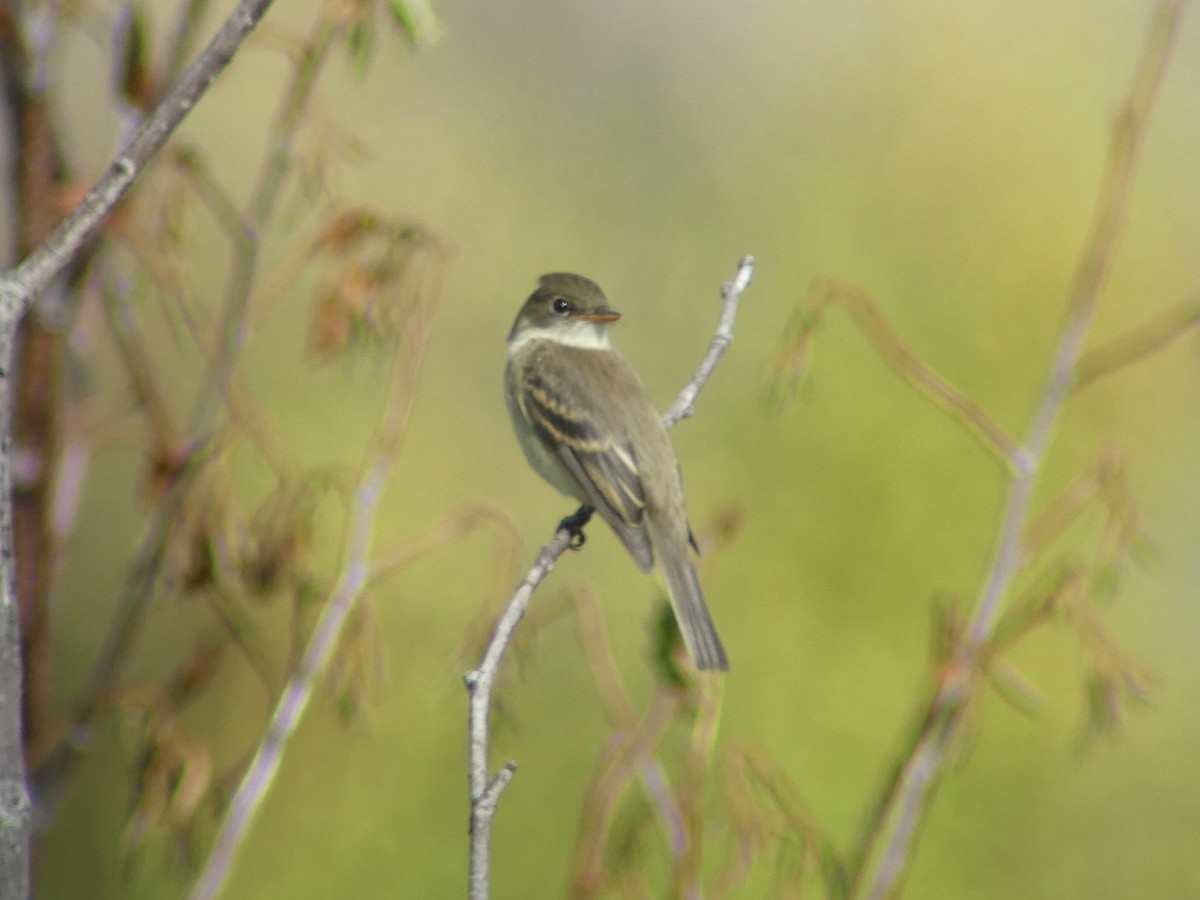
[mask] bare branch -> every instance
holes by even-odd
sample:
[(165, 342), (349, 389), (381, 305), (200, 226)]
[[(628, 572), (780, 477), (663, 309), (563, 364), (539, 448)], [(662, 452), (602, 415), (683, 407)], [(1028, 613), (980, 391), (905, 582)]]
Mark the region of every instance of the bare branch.
[(694, 403), (700, 391), (710, 378), (721, 358), (733, 340), (733, 328), (742, 294), (752, 281), (755, 262), (752, 257), (747, 256), (740, 260), (733, 280), (723, 285), (721, 290), (722, 310), (716, 331), (708, 349), (694, 376), (681, 390), (675, 401), (663, 416), (664, 425), (669, 429), (679, 421), (694, 414)]
[[(259, 236), (275, 210), (290, 151), (299, 115), (313, 90), (313, 81), (331, 45), (329, 31), (332, 13), (327, 8), (321, 15), (282, 99), (271, 146), (259, 175), (259, 186), (244, 217), (224, 207), (215, 191), (198, 188), (222, 227), (232, 227), (233, 258), (218, 333), (212, 347), (201, 346), (209, 361), (182, 443), (198, 457), (203, 453), (229, 389), (247, 334), (252, 281), (257, 267)], [(174, 482), (164, 498), (155, 506), (135, 555), (105, 638), (72, 729), (33, 775), (39, 791), (44, 795), (75, 766), (88, 739), (97, 699), (106, 693), (128, 663), (144, 612), (159, 583), (172, 529), (193, 486), (191, 479), (196, 467), (187, 467)], [(233, 23), (255, 23), (271, 0), (244, 0), (213, 41), (189, 69), (178, 86), (142, 126), (131, 147), (146, 133), (157, 135), (156, 121), (184, 86), (196, 81), (195, 73), (216, 48), (224, 47)], [(0, 302), (4, 299), (4, 282), (0, 279)], [(96, 194), (108, 180), (108, 175), (92, 193)], [(192, 171), (193, 175), (203, 180), (203, 173)]]
[[(488, 763), (488, 720), (491, 697), (501, 658), (519, 621), (523, 618), (534, 590), (550, 572), (558, 559), (570, 547), (571, 535), (566, 528), (559, 530), (552, 541), (545, 546), (519, 586), (496, 625), (494, 633), (479, 667), (464, 676), (470, 698), (469, 725), (469, 785), (471, 800), (470, 836), (471, 846), (470, 896), (475, 900), (488, 897), (490, 831), (499, 792), (507, 783), (507, 779), (493, 792), (489, 790)], [(509, 761), (504, 768), (515, 771), (515, 762)]]
[(953, 417), (990, 452), (996, 454), (1007, 467), (1014, 466), (1018, 451), (1016, 443), (974, 400), (962, 393), (939, 375), (908, 347), (883, 315), (876, 300), (860, 286), (837, 279), (825, 278), (814, 283), (809, 293), (810, 299), (797, 310), (790, 329), (791, 335), (784, 344), (774, 367), (772, 392), (790, 394), (807, 363), (808, 346), (812, 332), (820, 325), (829, 306), (838, 305), (844, 308), (859, 331), (894, 372), (932, 402)]
[(82, 202), (52, 234), (14, 270), (0, 277), (0, 323), (15, 322), (28, 303), (66, 266), (81, 246), (97, 233), (105, 218), (125, 194), (139, 173), (163, 145), (201, 96), (227, 64), (242, 42), (266, 12), (273, 0), (242, 0), (207, 47), (143, 124)]
[(278, 111), (267, 156), (264, 160), (246, 214), (248, 229), (230, 236), (234, 243), (234, 258), (227, 285), (220, 325), (218, 348), (196, 401), (191, 420), (191, 433), (201, 435), (208, 430), (219, 409), (247, 336), (247, 324), (259, 254), (259, 237), (270, 222), (283, 194), (282, 187), (291, 166), (293, 145), (303, 112), (308, 106), (318, 76), (340, 27), (339, 10), (331, 6), (322, 12), (312, 35), (304, 46)]
[[(495, 801), (484, 802), (491, 782), (488, 777), (489, 714), (494, 685), (503, 655), (519, 622), (524, 616), (533, 593), (571, 544), (571, 534), (562, 527), (542, 550), (513, 595), (497, 623), (479, 666), (464, 675), (469, 696), (468, 737), (469, 762), (468, 769), (471, 804), (469, 884), (471, 900), (484, 900), (489, 894), (489, 854), (491, 826), (495, 811)], [(693, 378), (687, 383), (662, 419), (668, 429), (693, 413), (695, 400), (733, 339), (733, 328), (742, 295), (753, 278), (754, 260), (750, 256), (740, 260), (733, 280), (722, 287), (722, 311), (715, 335)]]
[(16, 268), (0, 275), (0, 432), (4, 437), (0, 449), (0, 681), (5, 699), (0, 710), (0, 732), (5, 750), (0, 761), (0, 794), (4, 794), (0, 818), (0, 892), (5, 896), (26, 896), (29, 890), (28, 849), (30, 806), (20, 749), (20, 665), (14, 581), (11, 488), (11, 395), (8, 375), (12, 368), (16, 327), (35, 296), (68, 266), (82, 246), (99, 231), (102, 223), (152, 157), (158, 151), (224, 67), (271, 4), (271, 0), (242, 0), (212, 41), (119, 154), (82, 203)]
[[(1076, 379), (1084, 340), (1118, 245), (1148, 121), (1182, 16), (1183, 0), (1168, 0), (1159, 5), (1133, 85), (1115, 129), (1109, 163), (1101, 191), (1096, 219), (1068, 297), (1067, 319), (1046, 387), (1012, 475), (993, 560), (965, 638), (954, 650), (954, 664), (938, 688), (915, 747), (903, 763), (903, 788), (880, 811), (881, 819), (895, 815), (892, 829), (867, 896), (886, 899), (897, 892), (911, 855), (910, 850), (943, 767), (949, 746), (961, 723), (963, 706), (972, 691), (980, 657), (992, 634), (1001, 608), (1026, 560), (1024, 535), (1029, 522), (1033, 489), (1062, 407)], [(856, 885), (865, 874), (861, 869), (852, 874)]]
[(1162, 350), (1189, 330), (1200, 325), (1200, 297), (1171, 308), (1149, 321), (1084, 354), (1079, 360), (1073, 390), (1078, 391), (1109, 375)]
[(324, 609), (296, 674), (288, 684), (274, 711), (266, 736), (260, 745), (231, 802), (206, 865), (191, 894), (193, 900), (217, 897), (223, 888), (238, 852), (257, 812), (277, 773), (288, 741), (301, 720), (312, 694), (315, 680), (326, 664), (347, 617), (370, 574), (367, 557), (374, 515), (387, 478), (389, 461), (378, 460), (355, 491), (355, 515), (348, 544), (348, 556), (343, 576)]
[(1151, 109), (1156, 98), (1183, 9), (1183, 0), (1168, 0), (1159, 6), (1134, 83), (1116, 127), (1097, 217), (1068, 298), (1068, 318), (1045, 392), (1022, 450), (1020, 464), (1011, 485), (991, 573), (972, 620), (970, 636), (975, 645), (983, 642), (989, 633), (1004, 597), (1023, 561), (1020, 548), (1034, 481), (1065, 399), (1074, 381), (1083, 343), (1096, 303), (1105, 285), (1121, 233)]
[[(435, 307), (431, 299), (440, 295), (440, 282), (418, 299), (419, 308), (413, 310), (405, 340), (397, 355), (397, 370), (391, 382), (396, 385), (376, 438), (375, 449), (354, 492), (353, 513), (346, 542), (342, 574), (324, 608), (298, 666), (276, 706), (265, 735), (233, 797), (204, 868), (191, 893), (192, 900), (206, 900), (220, 895), (257, 813), (279, 769), (284, 752), (307, 707), (318, 679), (327, 667), (348, 618), (375, 573), (369, 556), (375, 516), (411, 413)], [(511, 775), (496, 778), (497, 795)], [(440, 260), (436, 261), (435, 278), (440, 279)]]

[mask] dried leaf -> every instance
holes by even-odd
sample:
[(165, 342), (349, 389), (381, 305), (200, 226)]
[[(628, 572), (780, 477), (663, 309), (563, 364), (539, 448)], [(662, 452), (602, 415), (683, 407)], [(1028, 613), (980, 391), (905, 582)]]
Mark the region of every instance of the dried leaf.
[(366, 713), (372, 700), (385, 681), (383, 643), (373, 605), (364, 597), (355, 607), (343, 630), (330, 667), (330, 688), (337, 697), (339, 713), (345, 723), (366, 724)]
[(313, 241), (313, 252), (325, 251), (337, 255), (342, 255), (359, 246), (365, 238), (379, 231), (381, 223), (378, 214), (368, 208), (357, 207), (342, 210), (325, 225)]

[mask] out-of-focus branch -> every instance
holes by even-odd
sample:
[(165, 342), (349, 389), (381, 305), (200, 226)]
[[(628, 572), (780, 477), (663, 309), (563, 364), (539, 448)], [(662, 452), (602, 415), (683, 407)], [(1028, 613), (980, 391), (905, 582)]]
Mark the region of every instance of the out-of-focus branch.
[[(325, 9), (287, 91), (283, 96), (270, 151), (264, 161), (257, 190), (245, 218), (232, 211), (212, 184), (206, 185), (200, 171), (201, 195), (223, 227), (232, 227), (233, 262), (215, 347), (201, 347), (210, 353), (205, 381), (199, 392), (182, 445), (197, 458), (203, 452), (232, 381), (235, 366), (245, 342), (252, 283), (256, 268), (259, 236), (274, 212), (299, 116), (310, 96), (314, 79), (329, 51), (332, 11)], [(183, 467), (170, 489), (155, 507), (136, 552), (104, 642), (92, 672), (74, 728), (49, 755), (34, 777), (38, 787), (44, 791), (71, 769), (90, 736), (90, 721), (97, 699), (105, 695), (127, 664), (143, 613), (160, 580), (173, 522), (177, 521), (191, 488), (196, 465)], [(186, 72), (180, 83), (146, 121), (138, 133), (158, 133), (155, 121), (184, 85), (190, 84), (196, 72), (235, 23), (255, 24), (271, 0), (244, 0), (209, 46)]]
[(395, 385), (368, 460), (353, 495), (353, 510), (345, 546), (341, 577), (326, 602), (301, 659), (276, 706), (265, 735), (231, 801), (207, 861), (190, 895), (193, 900), (207, 900), (220, 894), (232, 870), (238, 854), (277, 773), (288, 743), (304, 714), (321, 673), (325, 672), (349, 616), (376, 572), (370, 558), (372, 532), (376, 514), (407, 426), (416, 396), (420, 372), (440, 290), (441, 259), (436, 261), (430, 283), (420, 292), (405, 329), (405, 337), (397, 352), (397, 369), (390, 383)]
[(605, 888), (604, 867), (609, 837), (616, 815), (618, 802), (633, 779), (640, 774), (645, 788), (662, 821), (675, 865), (688, 854), (689, 842), (682, 813), (662, 770), (654, 758), (655, 751), (670, 725), (678, 719), (683, 694), (677, 691), (659, 690), (652, 696), (641, 721), (635, 719), (613, 736), (604, 751), (585, 796), (580, 830), (571, 867), (572, 897), (595, 897)]
[[(281, 159), (286, 164), (299, 113), (309, 98), (315, 76), (328, 53), (330, 18), (324, 12), (282, 103), (272, 149), (260, 172), (260, 183), (276, 188), (275, 192), (257, 191), (249, 212), (241, 217), (198, 165), (191, 168), (203, 199), (213, 210), (218, 222), (229, 231), (234, 257), (220, 328), (221, 334), (211, 351), (205, 384), (201, 388), (188, 427), (188, 443), (194, 448), (208, 438), (229, 385), (246, 336), (246, 321), (258, 251), (258, 235), (269, 222), (278, 198)], [(89, 693), (98, 694), (107, 688), (128, 656), (127, 648), (158, 577), (169, 528), (189, 487), (186, 473), (157, 507), (133, 564), (134, 573), (122, 595), (109, 635), (91, 679)]]
[[(51, 601), (60, 547), (50, 521), (61, 442), (59, 403), (63, 357), (59, 325), (54, 316), (28, 315), (21, 321), (15, 367), (20, 374), (11, 412), (16, 465), (12, 504), (16, 590), (19, 603), (23, 670), (23, 741), (28, 759), (37, 757), (47, 739), (51, 717), (52, 630)], [(15, 255), (4, 254), (4, 264), (27, 255), (45, 239), (56, 223), (55, 201), (62, 163), (44, 85), (33, 78), (35, 52), (26, 44), (20, 5), (12, 0), (0, 0), (0, 71), (11, 129), (9, 151), (13, 197)]]
[(927, 708), (919, 715), (921, 725), (903, 758), (884, 785), (874, 824), (864, 835), (865, 844), (850, 856), (859, 864), (851, 873), (853, 892), (864, 883), (873, 855), (869, 851), (892, 823), (866, 894), (870, 898), (889, 898), (897, 893), (911, 856), (911, 847), (947, 759), (948, 750), (963, 720), (963, 711), (976, 685), (979, 667), (1001, 609), (1027, 559), (1024, 536), (1030, 520), (1033, 488), (1064, 403), (1077, 378), (1083, 343), (1118, 246), (1147, 125), (1179, 26), (1184, 4), (1181, 0), (1168, 0), (1159, 5), (1129, 95), (1115, 127), (1107, 172), (1101, 189), (1096, 218), (1068, 296), (1067, 319), (1048, 380), (1025, 441), (1016, 456), (992, 563), (964, 637), (958, 641)]
[(618, 802), (636, 776), (640, 778), (647, 797), (662, 823), (664, 837), (676, 863), (687, 853), (688, 840), (683, 816), (662, 766), (655, 757), (655, 750), (668, 726), (675, 720), (686, 701), (683, 692), (673, 686), (657, 688), (641, 718), (628, 694), (616, 668), (595, 591), (584, 585), (571, 591), (571, 599), (582, 645), (613, 731), (608, 744), (603, 750), (584, 799), (584, 810), (571, 866), (573, 896), (594, 896), (604, 888), (603, 866)]
[(159, 85), (167, 85), (173, 83), (182, 69), (193, 46), (200, 25), (211, 4), (211, 0), (181, 0), (173, 21), (169, 38), (166, 44), (166, 50), (162, 55), (162, 65), (156, 80)]
[[(524, 616), (533, 593), (571, 544), (571, 534), (561, 527), (550, 543), (544, 546), (500, 616), (479, 666), (464, 675), (469, 697), (468, 733), (470, 812), (469, 894), (472, 900), (484, 900), (489, 894), (491, 827), (500, 795), (515, 771), (516, 763), (509, 761), (493, 776), (489, 777), (489, 716), (494, 685), (504, 653), (519, 622)], [(734, 278), (722, 287), (722, 310), (717, 330), (695, 374), (663, 417), (664, 424), (669, 428), (692, 413), (695, 400), (733, 338), (733, 327), (742, 295), (751, 282), (755, 263), (750, 256), (739, 261)]]
[(206, 48), (143, 124), (81, 203), (48, 238), (15, 269), (0, 276), (0, 326), (16, 321), (34, 296), (62, 271), (82, 245), (97, 233), (104, 219), (121, 199), (145, 166), (163, 145), (205, 91), (227, 64), (242, 42), (266, 12), (273, 0), (242, 0)]
[(212, 41), (127, 144), (80, 205), (14, 269), (0, 274), (0, 435), (0, 587), (0, 739), (0, 849), (0, 892), (5, 896), (26, 896), (29, 889), (28, 852), (30, 805), (21, 750), (19, 633), (13, 570), (12, 471), (10, 422), (12, 397), (9, 376), (13, 366), (16, 327), (35, 297), (70, 264), (83, 245), (98, 232), (104, 219), (225, 66), (270, 5), (271, 0), (242, 0)]
[(471, 502), (465, 504), (445, 518), (441, 523), (377, 556), (372, 565), (372, 580), (381, 579), (408, 565), (416, 559), (430, 552), (453, 542), (473, 531), (483, 527), (491, 528), (502, 540), (507, 548), (515, 549), (520, 537), (514, 522), (498, 508), (490, 504), (481, 502)]
[(696, 715), (688, 747), (685, 766), (685, 786), (677, 793), (687, 839), (683, 855), (674, 869), (670, 896), (699, 898), (703, 895), (701, 864), (704, 852), (705, 820), (701, 799), (704, 795), (703, 786), (711, 769), (723, 694), (723, 682), (710, 680), (698, 686)]
[(276, 116), (269, 147), (247, 208), (246, 229), (231, 236), (235, 243), (234, 259), (227, 284), (217, 352), (209, 368), (192, 414), (190, 433), (201, 435), (208, 430), (219, 409), (247, 336), (247, 321), (258, 257), (260, 235), (269, 224), (282, 197), (282, 188), (291, 164), (292, 150), (303, 112), (308, 107), (317, 77), (330, 54), (330, 49), (341, 27), (335, 3), (324, 9), (298, 60)]
[(158, 387), (166, 383), (153, 368), (144, 337), (140, 329), (126, 291), (120, 290), (107, 271), (99, 271), (96, 280), (110, 332), (123, 362), (133, 396), (145, 418), (148, 430), (152, 438), (151, 448), (156, 458), (173, 448), (178, 435), (169, 406)]
[(1015, 465), (1018, 449), (1015, 441), (973, 400), (955, 388), (939, 375), (906, 345), (880, 311), (877, 302), (861, 287), (838, 279), (826, 278), (816, 282), (809, 291), (809, 299), (798, 308), (789, 328), (789, 334), (773, 367), (772, 388), (776, 403), (785, 402), (784, 396), (793, 392), (807, 365), (812, 334), (822, 322), (829, 307), (837, 305), (845, 309), (858, 329), (895, 373), (924, 396), (951, 415), (1009, 468)]
[(1045, 455), (1052, 432), (1075, 377), (1084, 341), (1097, 301), (1106, 283), (1121, 233), (1149, 118), (1166, 66), (1184, 5), (1180, 0), (1170, 0), (1159, 5), (1134, 84), (1116, 125), (1108, 168), (1100, 194), (1098, 214), (1068, 297), (1068, 318), (1046, 388), (1021, 452), (1021, 463), (1012, 480), (992, 569), (971, 622), (970, 639), (977, 646), (989, 635), (1003, 599), (1022, 564), (1021, 543), (1036, 473)]
[(1147, 322), (1083, 354), (1078, 363), (1073, 389), (1078, 391), (1113, 373), (1150, 356), (1165, 348), (1188, 331), (1200, 325), (1200, 299), (1194, 299), (1169, 309)]

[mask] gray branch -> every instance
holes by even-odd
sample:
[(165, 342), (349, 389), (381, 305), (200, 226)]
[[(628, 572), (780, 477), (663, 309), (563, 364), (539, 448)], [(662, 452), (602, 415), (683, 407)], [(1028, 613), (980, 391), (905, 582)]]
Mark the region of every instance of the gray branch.
[(30, 895), (29, 846), (31, 807), (23, 761), (21, 721), (21, 670), (18, 609), (14, 576), (11, 488), (12, 437), (10, 373), (13, 365), (15, 337), (20, 320), (36, 296), (62, 272), (86, 243), (97, 234), (104, 220), (224, 67), (268, 8), (272, 0), (243, 0), (200, 56), (123, 149), (81, 204), (17, 268), (0, 274), (0, 898), (24, 898)]
[[(489, 725), (490, 705), (500, 664), (517, 626), (526, 613), (532, 595), (570, 545), (571, 535), (561, 528), (542, 550), (512, 596), (499, 619), (478, 668), (467, 672), (464, 677), (469, 696), (468, 735), (469, 755), (470, 831), (469, 896), (474, 900), (486, 900), (489, 894), (491, 827), (500, 796), (515, 772), (516, 764), (510, 760), (495, 776), (489, 778)], [(740, 260), (733, 280), (722, 287), (722, 311), (716, 332), (694, 376), (682, 389), (675, 402), (662, 418), (668, 429), (693, 413), (695, 400), (733, 339), (733, 328), (742, 295), (752, 280), (755, 262), (750, 256)]]
[(1157, 9), (1131, 89), (1113, 133), (1108, 169), (1101, 189), (1096, 218), (1068, 297), (1067, 321), (1061, 334), (1052, 367), (1010, 482), (993, 560), (969, 627), (968, 639), (958, 651), (956, 670), (962, 674), (939, 689), (929, 721), (937, 724), (926, 732), (909, 760), (892, 830), (867, 897), (883, 899), (895, 895), (905, 871), (914, 840), (956, 734), (979, 654), (992, 636), (1001, 608), (1026, 560), (1024, 537), (1029, 520), (1034, 486), (1067, 397), (1074, 384), (1084, 341), (1119, 243), (1137, 169), (1138, 157), (1183, 11), (1182, 0), (1164, 0)]
[(273, 0), (242, 0), (203, 52), (188, 69), (182, 78), (141, 126), (79, 206), (55, 229), (47, 239), (16, 268), (0, 277), (0, 324), (12, 328), (31, 300), (68, 264), (80, 247), (98, 232), (104, 220), (124, 195), (145, 166), (165, 143), (194, 105), (228, 63), (242, 42), (266, 12)]
[(354, 506), (356, 510), (348, 541), (346, 567), (342, 577), (325, 606), (302, 658), (276, 706), (266, 733), (231, 801), (209, 856), (190, 896), (194, 900), (209, 900), (220, 895), (257, 814), (279, 770), (287, 744), (300, 722), (311, 698), (318, 676), (324, 671), (342, 633), (344, 624), (371, 575), (369, 556), (372, 525), (390, 470), (390, 459), (381, 457), (363, 478), (355, 493)]

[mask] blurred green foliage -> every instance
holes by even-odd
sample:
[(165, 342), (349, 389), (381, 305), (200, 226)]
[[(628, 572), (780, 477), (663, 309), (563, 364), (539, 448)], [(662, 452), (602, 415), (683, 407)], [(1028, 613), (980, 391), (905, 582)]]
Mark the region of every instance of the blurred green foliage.
[[(845, 846), (914, 706), (929, 658), (930, 610), (936, 596), (972, 602), (988, 563), (1001, 497), (1001, 472), (975, 441), (888, 370), (846, 317), (831, 312), (814, 342), (809, 379), (786, 416), (768, 416), (760, 403), (781, 332), (812, 279), (835, 274), (865, 286), (911, 349), (1012, 433), (1022, 435), (1053, 351), (1067, 287), (1092, 213), (1111, 123), (1140, 49), (1147, 9), (1120, 3), (717, 4), (470, 3), (437, 3), (444, 30), (437, 48), (408, 53), (403, 37), (380, 30), (361, 78), (349, 59), (323, 84), (301, 154), (344, 129), (370, 156), (326, 173), (331, 194), (421, 222), (452, 244), (454, 258), (409, 434), (376, 532), (381, 549), (422, 532), (465, 501), (487, 499), (520, 523), (527, 560), (570, 506), (525, 469), (501, 405), (502, 342), (516, 308), (542, 271), (577, 270), (599, 281), (624, 317), (615, 338), (664, 407), (692, 370), (715, 325), (719, 286), (744, 252), (759, 259), (731, 349), (691, 418), (673, 432), (698, 528), (733, 506), (745, 522), (736, 541), (706, 559), (702, 576), (731, 658), (719, 737), (769, 754), (837, 845)], [(1067, 627), (1041, 629), (1008, 659), (1043, 700), (1034, 719), (989, 696), (979, 709), (966, 763), (945, 778), (907, 884), (911, 897), (1183, 897), (1200, 895), (1199, 743), (1200, 531), (1200, 360), (1190, 337), (1070, 402), (1037, 498), (1042, 506), (1114, 444), (1124, 447), (1129, 484), (1157, 553), (1152, 566), (1123, 572), (1103, 616), (1122, 645), (1156, 674), (1149, 710), (1079, 753), (1089, 703), (1087, 662)], [(455, 897), (465, 892), (466, 788), (462, 647), (495, 558), (479, 534), (421, 559), (370, 592), (387, 672), (355, 729), (341, 725), (334, 696), (321, 695), (295, 740), (230, 885), (229, 897)], [(574, 630), (563, 618), (540, 623), (506, 692), (495, 754), (521, 764), (496, 818), (494, 896), (561, 897), (589, 776), (609, 729)], [(1093, 330), (1097, 344), (1196, 294), (1200, 220), (1200, 20), (1187, 18), (1147, 143), (1126, 237)], [(381, 364), (315, 368), (304, 352), (313, 286), (300, 285), (277, 301), (246, 352), (245, 383), (270, 414), (274, 439), (299, 466), (359, 463), (386, 388)], [(39, 861), (43, 897), (167, 897), (183, 893), (165, 846), (122, 860), (130, 763), (115, 727), (100, 736)], [(139, 526), (137, 459), (111, 453), (96, 460), (57, 609), (57, 690), (65, 703), (87, 675)], [(268, 42), (312, 17), (309, 3), (282, 4), (183, 129), (235, 194), (249, 183), (270, 104), (287, 72)], [(637, 703), (650, 696), (654, 589), (607, 534), (594, 526), (585, 553), (566, 557), (534, 605), (583, 580), (595, 587), (621, 673)], [(261, 730), (270, 706), (249, 662), (231, 657), (187, 724), (216, 742), (219, 764), (231, 765)], [(137, 672), (161, 676), (205, 619), (203, 609), (156, 608)], [(111, 125), (99, 124), (76, 164), (94, 170), (112, 149)], [(87, 120), (104, 101), (67, 87), (61, 114)], [(223, 272), (225, 245), (201, 232), (195, 266)], [(119, 407), (124, 383), (115, 364), (98, 374), (103, 409)], [(80, 52), (63, 77), (102, 82), (103, 59)], [(1079, 554), (1094, 546), (1100, 519), (1093, 515), (1063, 538)], [(268, 266), (299, 238), (286, 224), (267, 249)], [(331, 559), (340, 537), (317, 526), (314, 553)], [(171, 4), (158, 3), (150, 16), (160, 26)]]

